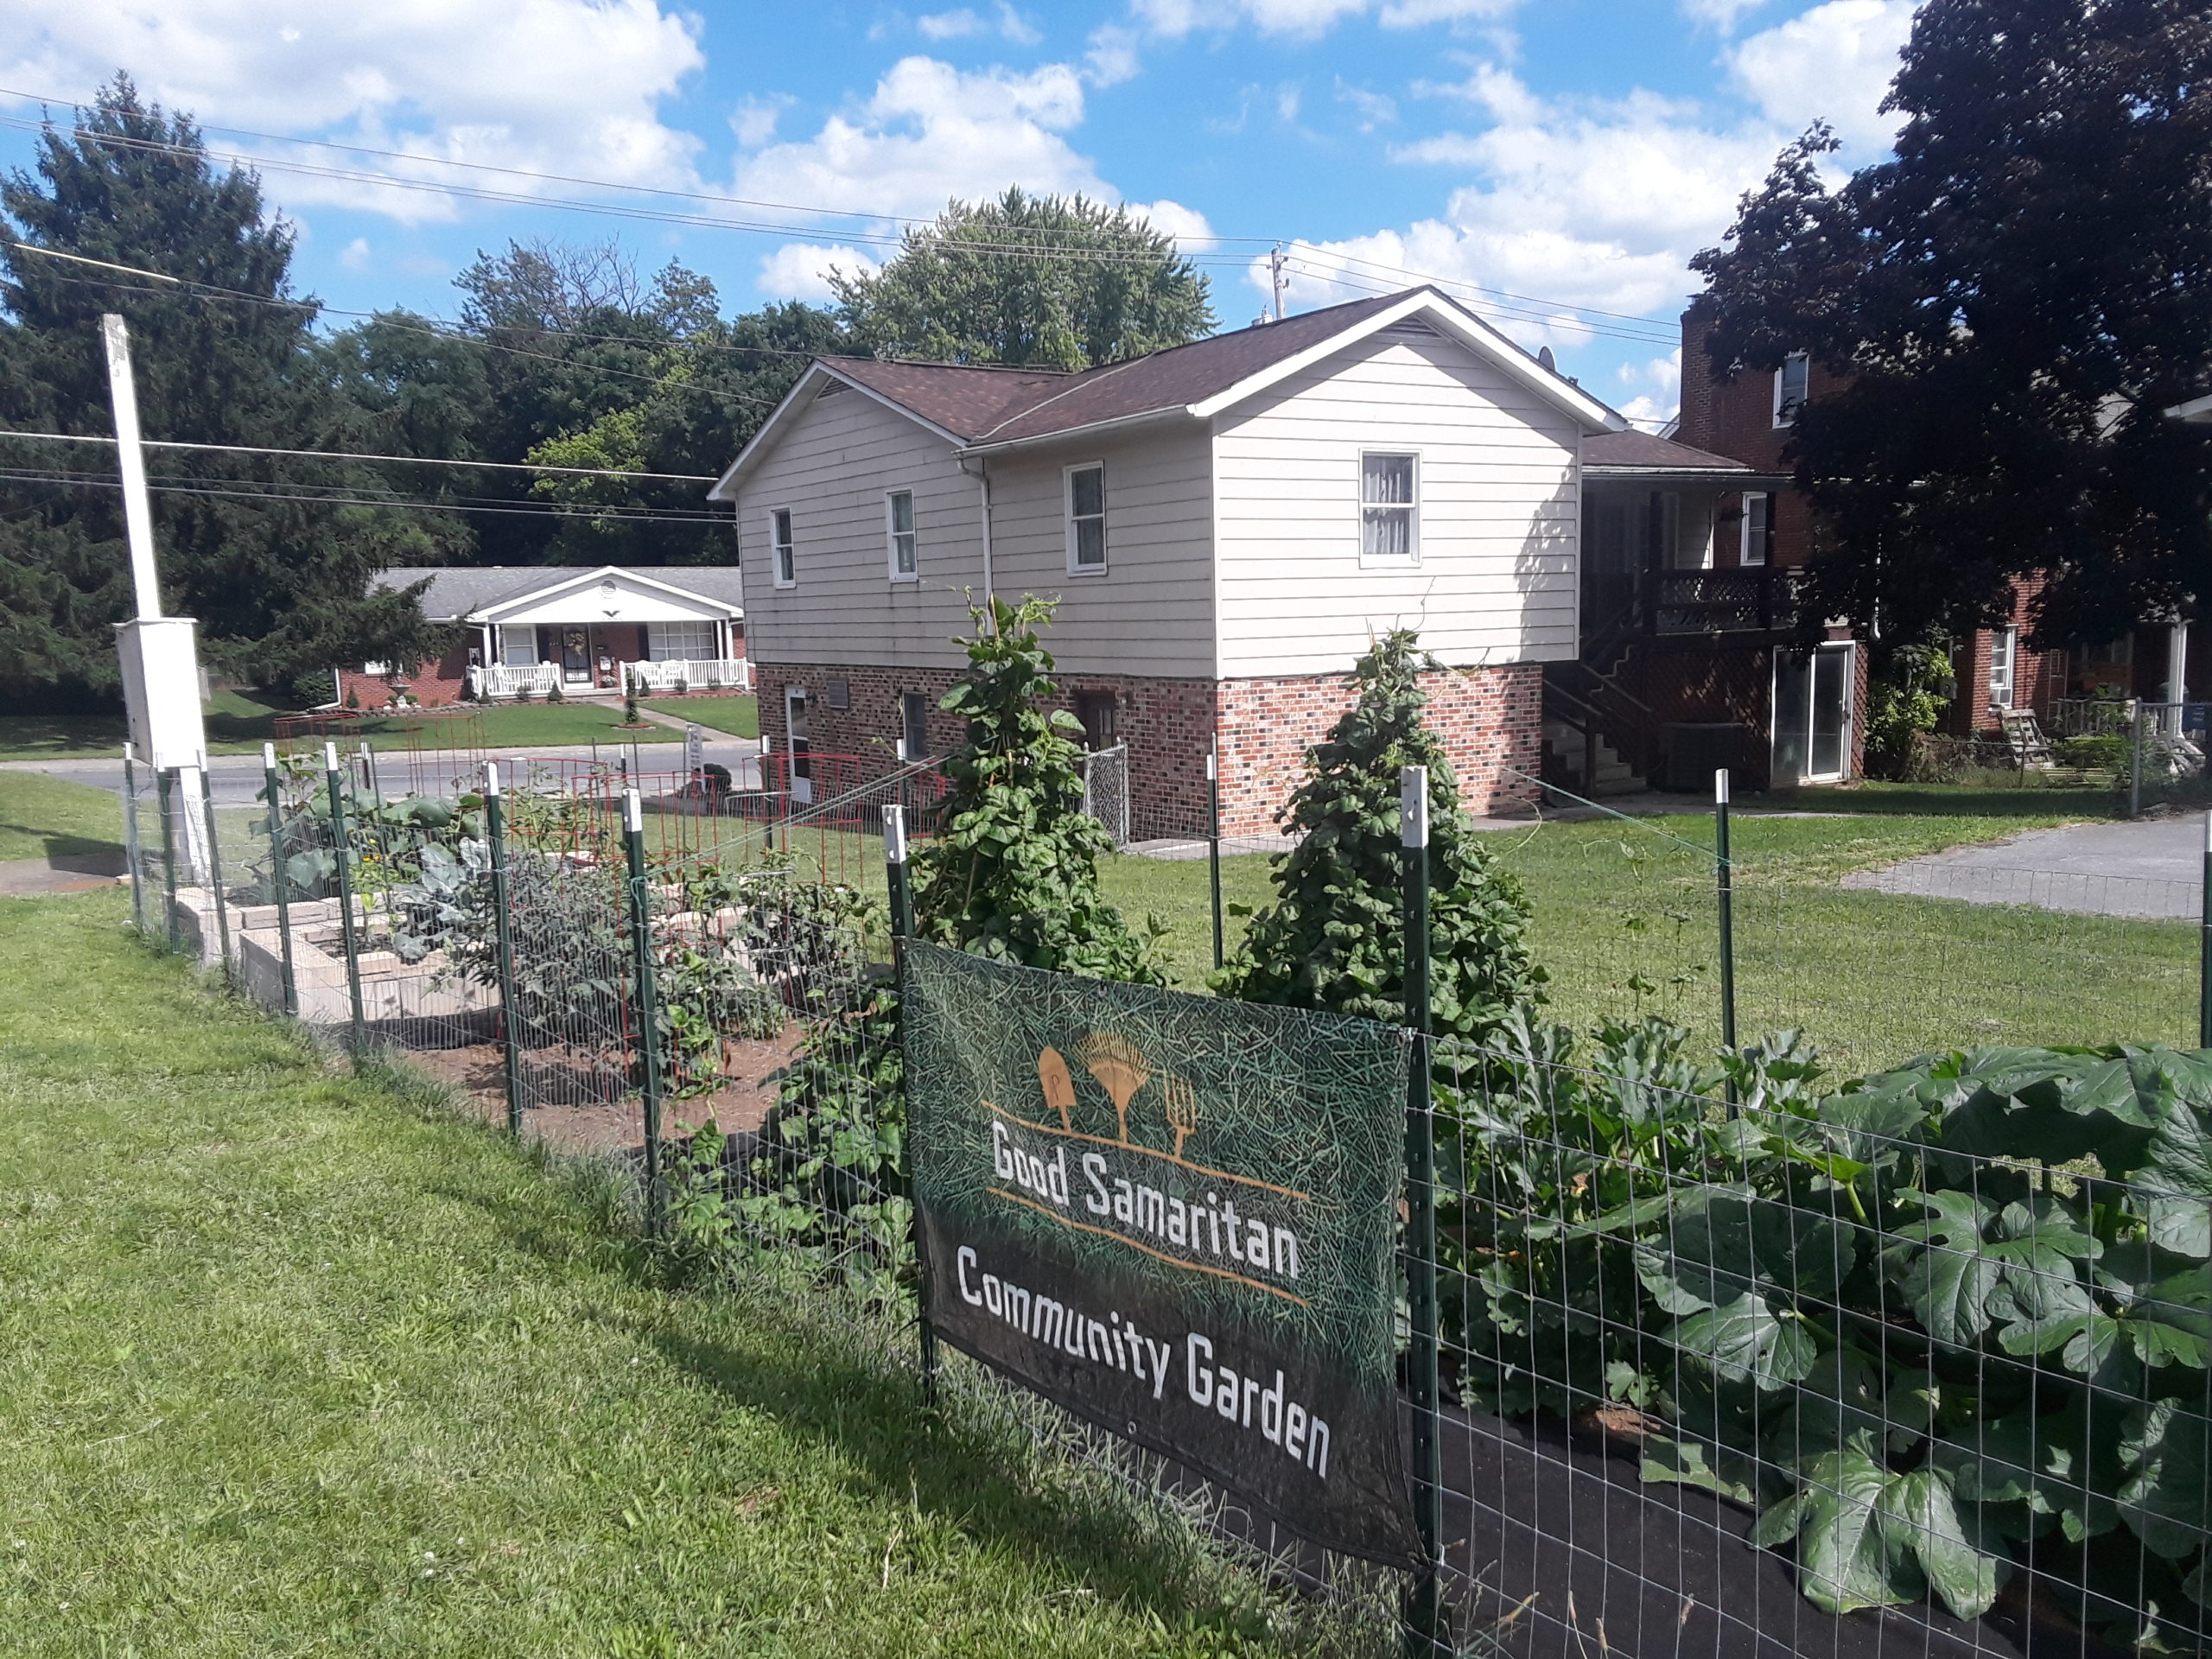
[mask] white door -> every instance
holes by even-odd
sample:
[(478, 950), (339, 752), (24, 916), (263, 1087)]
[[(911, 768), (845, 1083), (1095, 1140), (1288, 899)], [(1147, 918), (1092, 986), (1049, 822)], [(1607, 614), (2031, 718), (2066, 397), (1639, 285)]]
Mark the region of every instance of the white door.
[(1771, 780), (1777, 788), (1808, 782), (1841, 781), (1847, 774), (1853, 743), (1852, 725), (1855, 671), (1855, 644), (1848, 641), (1820, 645), (1814, 652), (1777, 652), (1772, 699)]
[(790, 776), (789, 788), (791, 803), (796, 805), (811, 804), (814, 798), (811, 783), (810, 747), (808, 733), (807, 692), (803, 686), (786, 686), (785, 696), (786, 720), (786, 750)]

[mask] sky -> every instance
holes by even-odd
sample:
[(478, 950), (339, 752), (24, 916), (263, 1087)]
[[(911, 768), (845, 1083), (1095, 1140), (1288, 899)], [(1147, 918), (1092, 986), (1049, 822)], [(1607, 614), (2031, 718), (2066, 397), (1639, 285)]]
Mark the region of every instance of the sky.
[(1208, 274), (1224, 327), (1249, 323), (1269, 303), (1268, 251), (1282, 244), (1290, 311), (1436, 280), (1643, 425), (1664, 421), (1677, 404), (1679, 311), (1697, 284), (1686, 262), (1719, 238), (1781, 146), (1817, 117), (1845, 139), (1844, 168), (1885, 154), (1895, 122), (1878, 112), (1916, 0), (1096, 0), (1096, 3), (709, 3), (686, 10), (656, 0), (0, 0), (0, 165), (27, 166), (43, 99), (60, 117), (118, 69), (207, 128), (211, 149), (258, 163), (268, 196), (299, 231), (295, 286), (344, 311), (403, 305), (444, 317), (459, 308), (452, 279), (478, 252), (517, 239), (621, 240), (648, 270), (674, 258), (714, 279), (727, 312), (779, 299), (825, 300), (827, 269), (862, 270), (888, 256), (905, 226), (1012, 184), (1128, 203), (1169, 232)]

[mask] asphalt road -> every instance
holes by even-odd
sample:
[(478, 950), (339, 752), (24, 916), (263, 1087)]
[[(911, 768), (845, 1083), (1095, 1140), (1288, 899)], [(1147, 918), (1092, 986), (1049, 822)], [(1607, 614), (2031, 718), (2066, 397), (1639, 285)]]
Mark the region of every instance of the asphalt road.
[(1958, 849), (1845, 877), (1846, 887), (1996, 904), (2024, 905), (2056, 911), (2149, 918), (2198, 919), (2202, 914), (2205, 817), (2192, 815), (2132, 823), (2108, 823), (2028, 831), (2003, 842)]

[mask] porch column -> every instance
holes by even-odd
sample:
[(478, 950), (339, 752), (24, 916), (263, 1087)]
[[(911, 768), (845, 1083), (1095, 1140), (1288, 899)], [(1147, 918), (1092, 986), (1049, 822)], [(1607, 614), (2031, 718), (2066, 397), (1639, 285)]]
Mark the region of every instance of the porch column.
[(2175, 703), (2187, 702), (2187, 668), (2189, 624), (2184, 621), (2173, 623), (2169, 629), (2167, 677), (2164, 701)]

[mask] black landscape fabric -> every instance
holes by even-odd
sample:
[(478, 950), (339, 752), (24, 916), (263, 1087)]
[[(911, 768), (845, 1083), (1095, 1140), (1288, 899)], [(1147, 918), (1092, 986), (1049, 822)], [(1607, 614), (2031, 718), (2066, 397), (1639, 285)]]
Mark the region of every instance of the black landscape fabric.
[(1394, 1343), (1394, 1232), (1401, 1186), (1408, 1047), (1402, 1033), (1369, 1022), (1008, 967), (938, 946), (905, 946), (902, 1006), (912, 1166), (927, 1279), (927, 1314), (942, 1338), (1086, 1418), (1206, 1475), (1319, 1545), (1381, 1561), (1410, 1565), (1421, 1557), (1399, 1438)]

